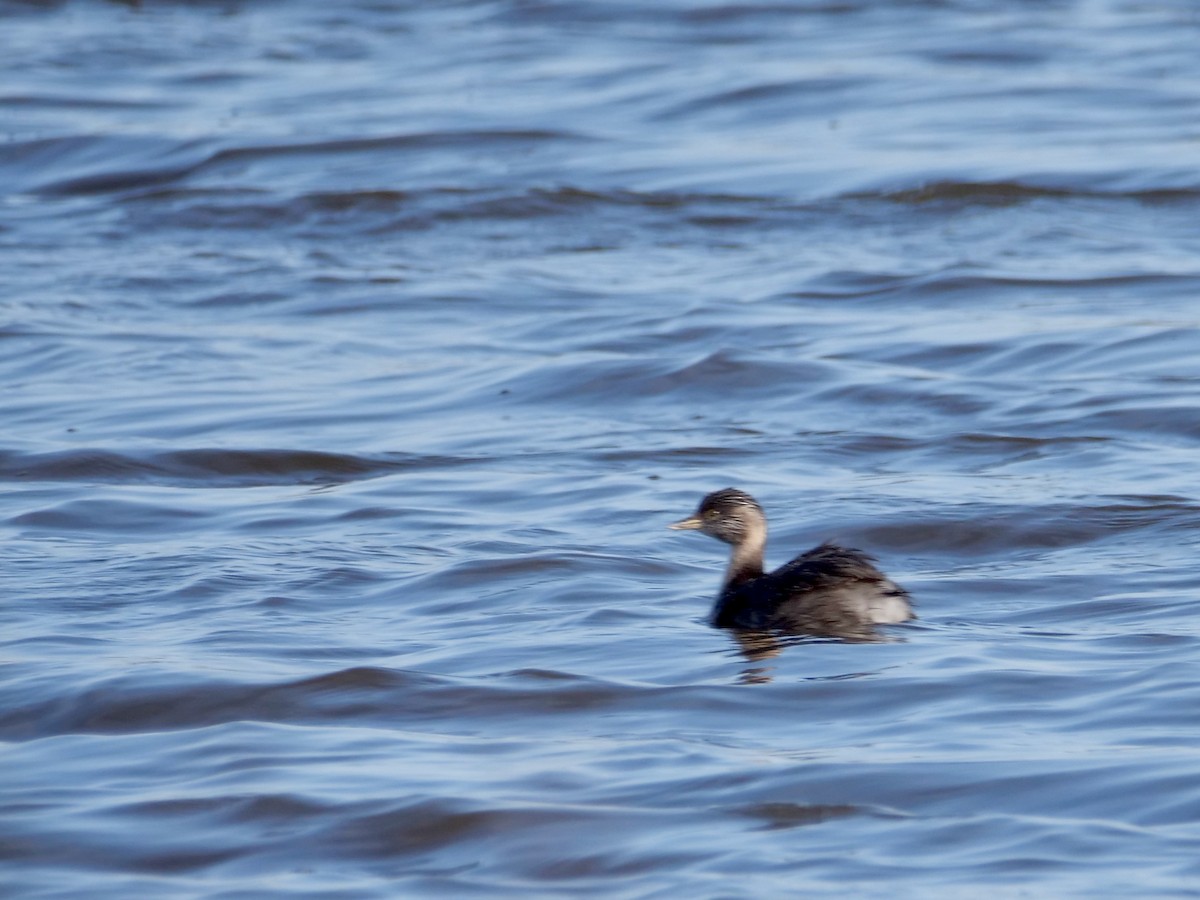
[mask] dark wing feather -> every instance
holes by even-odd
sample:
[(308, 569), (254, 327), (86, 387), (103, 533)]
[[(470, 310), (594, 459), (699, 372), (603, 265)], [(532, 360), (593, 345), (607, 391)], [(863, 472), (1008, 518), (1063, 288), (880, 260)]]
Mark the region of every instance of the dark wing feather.
[(783, 631), (839, 635), (858, 635), (870, 632), (876, 622), (899, 621), (912, 616), (906, 592), (875, 567), (873, 557), (859, 550), (825, 543), (802, 554), (775, 571), (750, 582), (732, 587), (721, 596), (714, 611), (714, 624), (725, 627), (778, 629)]
[(771, 573), (770, 577), (788, 586), (787, 592), (793, 595), (809, 591), (826, 589), (852, 582), (881, 583), (890, 581), (875, 565), (875, 558), (860, 550), (826, 542), (798, 556)]

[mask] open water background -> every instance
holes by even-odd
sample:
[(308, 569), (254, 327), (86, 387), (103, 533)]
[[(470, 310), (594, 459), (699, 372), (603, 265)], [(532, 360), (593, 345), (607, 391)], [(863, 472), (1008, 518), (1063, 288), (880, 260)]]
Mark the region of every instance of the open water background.
[[(1200, 8), (1190, 0), (934, 0), (318, 2), (2, 2), (0, 6), (0, 889), (9, 897), (342, 897), (1195, 896), (1200, 893), (1200, 415)], [(720, 544), (663, 530), (709, 490), (733, 484), (755, 493), (772, 517), (771, 564), (827, 537), (867, 548), (916, 596), (922, 619), (877, 645), (805, 640), (760, 658), (703, 622), (726, 560)]]

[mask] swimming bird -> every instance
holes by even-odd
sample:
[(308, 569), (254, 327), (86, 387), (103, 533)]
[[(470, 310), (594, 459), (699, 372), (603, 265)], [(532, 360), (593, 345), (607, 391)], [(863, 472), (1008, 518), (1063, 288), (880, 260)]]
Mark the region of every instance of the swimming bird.
[(711, 623), (717, 627), (840, 635), (867, 634), (873, 625), (900, 623), (915, 617), (906, 591), (880, 572), (870, 554), (826, 542), (800, 555), (771, 573), (764, 573), (763, 562), (768, 525), (762, 508), (749, 494), (731, 487), (706, 495), (693, 515), (667, 527), (678, 530), (696, 530), (732, 545), (732, 553), (724, 584), (712, 612)]

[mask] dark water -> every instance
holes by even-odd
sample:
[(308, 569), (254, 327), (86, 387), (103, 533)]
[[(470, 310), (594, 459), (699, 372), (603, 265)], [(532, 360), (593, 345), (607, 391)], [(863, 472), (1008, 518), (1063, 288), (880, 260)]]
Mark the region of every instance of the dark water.
[[(1200, 893), (1200, 466), (1200, 9), (1189, 0), (664, 2), (26, 3), (0, 2), (0, 459), (3, 589), (0, 694), (0, 887), (8, 897), (408, 896), (1195, 896)], [(771, 563), (827, 537), (869, 548), (916, 597), (922, 619), (876, 644), (808, 640), (757, 655), (703, 622), (725, 561), (716, 542), (664, 531), (707, 491), (730, 483), (752, 491), (772, 516)]]

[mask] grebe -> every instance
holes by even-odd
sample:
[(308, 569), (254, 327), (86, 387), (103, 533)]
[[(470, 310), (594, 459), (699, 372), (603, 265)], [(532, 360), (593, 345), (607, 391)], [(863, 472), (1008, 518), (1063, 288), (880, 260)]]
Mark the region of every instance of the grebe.
[(762, 507), (747, 493), (729, 487), (706, 495), (693, 515), (668, 527), (678, 530), (698, 530), (733, 546), (724, 585), (713, 609), (711, 621), (717, 627), (838, 635), (870, 632), (872, 625), (901, 623), (915, 617), (906, 591), (875, 567), (873, 557), (859, 550), (824, 542), (768, 574), (763, 571), (763, 554), (768, 530)]

